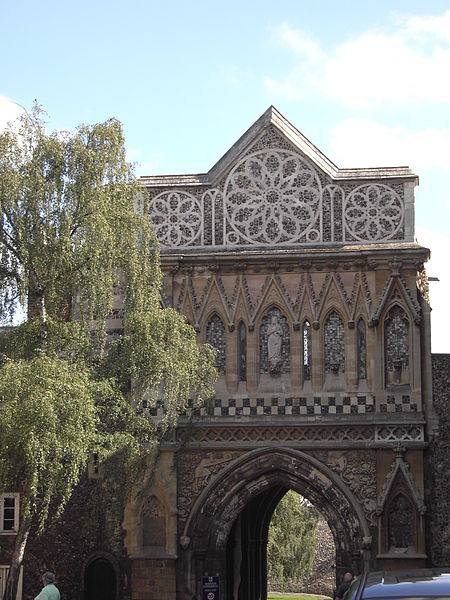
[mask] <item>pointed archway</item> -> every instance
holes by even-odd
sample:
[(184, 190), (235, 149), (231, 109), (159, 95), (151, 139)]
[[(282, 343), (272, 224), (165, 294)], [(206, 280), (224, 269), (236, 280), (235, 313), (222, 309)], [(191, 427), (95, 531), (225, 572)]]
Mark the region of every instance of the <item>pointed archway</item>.
[(117, 600), (118, 596), (118, 566), (114, 558), (108, 554), (103, 552), (97, 552), (90, 556), (84, 563), (82, 568), (83, 578), (82, 587), (84, 600)]
[[(369, 561), (370, 532), (363, 510), (356, 498), (339, 476), (326, 465), (307, 453), (287, 448), (264, 448), (251, 451), (235, 460), (213, 479), (194, 504), (184, 529), (179, 575), (181, 588), (185, 590), (185, 598), (193, 599), (199, 597), (201, 576), (219, 574), (222, 582), (224, 599), (234, 598), (230, 587), (237, 588), (236, 576), (240, 578), (239, 585), (245, 592), (246, 599), (266, 598), (266, 535), (271, 516), (279, 500), (288, 489), (292, 489), (304, 496), (321, 511), (333, 532), (336, 548), (336, 563), (338, 575), (350, 568), (355, 572), (361, 572)], [(230, 535), (236, 535), (236, 524), (240, 518), (245, 530), (239, 533), (246, 547), (241, 557), (238, 576), (236, 569), (237, 560), (230, 549)]]

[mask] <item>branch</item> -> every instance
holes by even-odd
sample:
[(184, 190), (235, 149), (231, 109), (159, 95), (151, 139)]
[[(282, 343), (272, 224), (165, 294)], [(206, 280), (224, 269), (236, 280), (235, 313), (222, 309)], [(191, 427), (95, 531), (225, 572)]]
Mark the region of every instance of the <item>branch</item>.
[(92, 210), (91, 212), (85, 213), (82, 217), (74, 226), (71, 230), (69, 235), (71, 239), (73, 236), (79, 228), (80, 227), (81, 227), (83, 223), (82, 221), (85, 219), (86, 219), (93, 214)]

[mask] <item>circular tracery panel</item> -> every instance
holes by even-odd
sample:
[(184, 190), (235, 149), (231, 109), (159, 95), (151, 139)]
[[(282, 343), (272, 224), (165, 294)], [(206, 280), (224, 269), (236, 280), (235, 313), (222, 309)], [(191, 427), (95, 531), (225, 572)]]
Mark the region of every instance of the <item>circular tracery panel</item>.
[(321, 186), (318, 176), (309, 164), (298, 155), (282, 149), (271, 149), (254, 153), (241, 160), (230, 173), (225, 184), (225, 205), (228, 228), (227, 243), (232, 244), (244, 243), (261, 244), (290, 243), (298, 241), (304, 235), (309, 242), (319, 241), (319, 230), (313, 227), (317, 221), (320, 208)]
[(179, 191), (170, 191), (161, 193), (152, 200), (151, 205), (150, 215), (155, 227), (155, 232), (161, 244), (170, 247), (191, 245), (200, 234), (202, 226), (202, 212), (200, 203), (196, 198), (187, 192)]
[(399, 230), (403, 222), (403, 210), (401, 198), (392, 188), (381, 184), (367, 184), (357, 188), (350, 193), (345, 204), (345, 217), (346, 229), (355, 239), (363, 241), (379, 241), (393, 237)]

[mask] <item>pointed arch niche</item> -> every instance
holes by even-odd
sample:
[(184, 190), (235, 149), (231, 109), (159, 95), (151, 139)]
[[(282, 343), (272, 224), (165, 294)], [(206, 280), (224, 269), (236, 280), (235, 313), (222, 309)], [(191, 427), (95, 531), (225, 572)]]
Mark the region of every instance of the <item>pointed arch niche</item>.
[(165, 552), (166, 548), (166, 540), (167, 518), (166, 511), (162, 502), (154, 495), (150, 495), (145, 501), (142, 506), (141, 512), (142, 534), (142, 547), (148, 549), (156, 549)]
[(311, 381), (312, 375), (312, 345), (311, 328), (311, 324), (309, 320), (305, 319), (303, 323), (302, 334), (302, 345), (303, 381)]
[(338, 375), (345, 372), (345, 336), (344, 327), (342, 319), (336, 310), (332, 310), (329, 314), (324, 325), (324, 363), (325, 375), (328, 376), (329, 374)]
[(259, 333), (259, 370), (261, 375), (268, 375), (272, 377), (290, 373), (290, 328), (287, 319), (281, 312), (278, 307), (274, 306), (267, 311), (266, 315), (262, 317)]
[(237, 345), (238, 367), (238, 381), (243, 382), (247, 381), (247, 328), (244, 322), (240, 320), (238, 327), (237, 334)]
[(206, 342), (216, 349), (216, 367), (221, 375), (225, 375), (226, 371), (226, 346), (225, 327), (220, 317), (215, 312), (208, 321), (206, 325), (205, 338)]
[(356, 331), (357, 343), (357, 365), (358, 381), (359, 383), (363, 382), (367, 380), (367, 331), (365, 322), (363, 318), (359, 318), (357, 325)]
[(409, 332), (410, 326), (410, 321), (407, 314), (403, 308), (396, 304), (387, 312), (384, 321), (384, 355), (385, 381), (387, 386), (395, 385), (408, 384), (410, 380), (409, 376), (410, 348), (410, 336)]
[(424, 532), (424, 515), (426, 508), (412, 472), (405, 458), (405, 449), (399, 446), (396, 450), (396, 457), (387, 476), (382, 492), (377, 502), (377, 512), (379, 520), (379, 559), (396, 557), (413, 558), (425, 557)]

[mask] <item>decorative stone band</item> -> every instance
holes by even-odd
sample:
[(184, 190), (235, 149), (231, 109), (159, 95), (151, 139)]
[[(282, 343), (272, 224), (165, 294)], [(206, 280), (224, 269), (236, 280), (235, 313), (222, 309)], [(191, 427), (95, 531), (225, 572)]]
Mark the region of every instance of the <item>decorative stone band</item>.
[[(375, 397), (371, 395), (347, 396), (343, 395), (333, 396), (283, 397), (271, 396), (265, 396), (254, 398), (216, 398), (207, 406), (191, 411), (192, 416), (206, 419), (221, 417), (269, 417), (277, 416), (290, 417), (328, 415), (359, 415), (379, 413), (418, 413), (417, 403), (411, 402), (410, 395), (388, 395), (386, 400), (377, 404)], [(143, 406), (148, 416), (157, 418), (163, 416), (163, 408), (160, 401), (155, 407)]]
[(372, 396), (349, 396), (337, 397), (333, 396), (299, 397), (286, 398), (282, 397), (267, 396), (257, 398), (215, 399), (213, 409), (204, 408), (200, 410), (199, 416), (233, 416), (237, 415), (246, 416), (272, 416), (281, 415), (286, 416), (338, 414), (363, 414), (375, 412), (375, 404)]
[[(423, 424), (405, 424), (403, 425), (330, 425), (326, 426), (304, 425), (290, 426), (260, 425), (256, 426), (248, 425), (234, 425), (225, 427), (210, 425), (189, 428), (188, 437), (189, 444), (197, 444), (222, 443), (231, 444), (288, 443), (307, 445), (311, 443), (360, 443), (389, 444), (393, 443), (424, 442)], [(184, 431), (182, 427), (177, 431), (179, 440), (183, 439)]]

